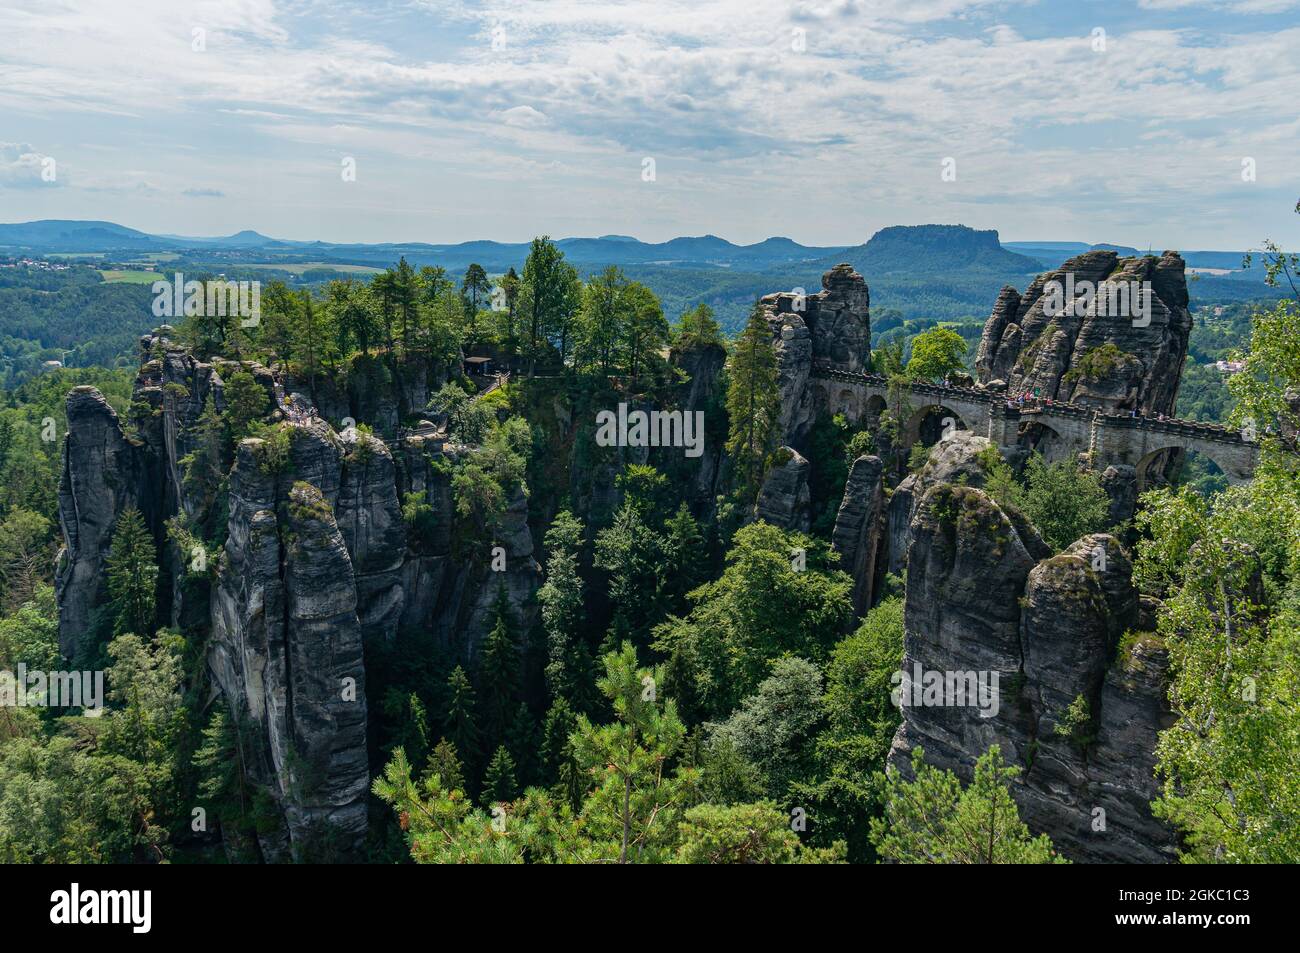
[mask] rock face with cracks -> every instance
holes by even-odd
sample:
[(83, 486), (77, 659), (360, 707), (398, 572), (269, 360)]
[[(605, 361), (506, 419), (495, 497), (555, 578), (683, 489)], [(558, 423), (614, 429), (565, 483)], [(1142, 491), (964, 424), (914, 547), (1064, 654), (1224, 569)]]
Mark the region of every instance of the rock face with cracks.
[(970, 781), (975, 760), (991, 745), (999, 744), (1005, 758), (1022, 769), (1012, 792), (1032, 831), (1049, 833), (1060, 852), (1080, 862), (1168, 862), (1174, 855), (1173, 833), (1151, 815), (1149, 803), (1156, 794), (1154, 751), (1157, 731), (1170, 723), (1166, 695), (1167, 656), (1153, 639), (1121, 659), (1118, 649), (1122, 633), (1138, 624), (1138, 600), (1127, 555), (1114, 538), (1100, 533), (1082, 538), (1061, 554), (1050, 556), (1030, 525), (1006, 512), (980, 488), (938, 482), (926, 490), (913, 518), (905, 612), (905, 674), (938, 672), (947, 684), (968, 684), (967, 675), (998, 681), (993, 703), (949, 693), (937, 704), (904, 697), (903, 717), (890, 754), (891, 765), (908, 775), (912, 748), (922, 746), (927, 761)]
[[(484, 562), (453, 558), (450, 464), (476, 448), (452, 447), (428, 434), (397, 438), (393, 409), (420, 402), (435, 384), (425, 367), (401, 367), (397, 376), (364, 360), (353, 382), (376, 383), (360, 400), (332, 381), (278, 381), (306, 395), (314, 384), (323, 405), (315, 418), (285, 421), (274, 399), (277, 375), (255, 363), (197, 359), (162, 328), (143, 339), (130, 421), (122, 422), (97, 390), (82, 386), (70, 392), (59, 501), (64, 543), (57, 570), (61, 651), (69, 658), (94, 647), (95, 621), (108, 600), (103, 572), (116, 521), (129, 506), (141, 511), (159, 553), (158, 625), (175, 625), (206, 643), (206, 664), (217, 694), (244, 741), (244, 777), (274, 805), (273, 817), (258, 827), (251, 847), (263, 860), (358, 858), (367, 832), (367, 796), (373, 756), (367, 745), (366, 655), (392, 641), (402, 627), (423, 629), (471, 656), (492, 624), (490, 611), (500, 588), (521, 632), (534, 624), (539, 573), (523, 490), (511, 493), (496, 541), (506, 561), (502, 572), (489, 572)], [(222, 487), (206, 486), (196, 463), (214, 443), (204, 410), (226, 411), (225, 382), (242, 369), (266, 392), (265, 437), (245, 439), (212, 465), (227, 482)], [(336, 430), (325, 416), (374, 403), (390, 442), (354, 426)], [(169, 531), (168, 521), (177, 521), (219, 555), (198, 569)], [(427, 504), (433, 517), (416, 533), (409, 528), (401, 506), (407, 499)]]

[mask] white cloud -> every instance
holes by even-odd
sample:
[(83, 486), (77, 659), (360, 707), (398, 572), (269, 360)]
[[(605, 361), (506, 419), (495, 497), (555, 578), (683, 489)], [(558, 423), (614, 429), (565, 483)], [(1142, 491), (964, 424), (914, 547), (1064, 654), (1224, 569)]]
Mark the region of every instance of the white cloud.
[[(265, 190), (271, 204), (336, 172), (339, 154), (362, 156), (361, 188), (348, 198), (419, 212), (399, 196), (435, 179), (437, 207), (489, 208), (516, 183), (526, 198), (501, 199), (500, 221), (526, 230), (590, 205), (594, 215), (678, 217), (678, 232), (699, 215), (703, 231), (790, 229), (776, 218), (799, 215), (805, 241), (859, 241), (894, 214), (933, 220), (975, 208), (986, 226), (1027, 214), (1025, 205), (1085, 193), (1119, 210), (1154, 196), (1163, 215), (1230, 191), (1232, 156), (1253, 155), (1279, 187), (1297, 187), (1295, 115), (1300, 96), (1300, 28), (1294, 22), (1235, 17), (1214, 30), (1170, 25), (1172, 14), (1148, 18), (1157, 28), (1114, 17), (1105, 53), (1093, 52), (1087, 31), (1067, 36), (1051, 29), (1047, 5), (968, 0), (809, 0), (792, 4), (781, 0), (526, 0), (478, 5), (449, 0), (368, 5), (242, 0), (236, 3), (136, 0), (129, 16), (88, 0), (18, 3), (0, 40), (0, 108), (10, 117), (50, 117), (72, 130), (89, 117), (122, 151), (96, 154), (87, 184), (129, 180), (128, 168), (170, 193), (212, 188), (242, 199)], [(655, 155), (659, 174), (654, 190), (639, 188), (639, 161)], [(937, 164), (944, 155), (958, 158), (959, 180), (943, 191)], [(634, 231), (636, 222), (601, 220), (592, 231)], [(191, 28), (207, 29), (205, 52), (191, 50)], [(1235, 8), (1278, 6), (1284, 0), (1231, 0)], [(1142, 0), (1144, 6), (1188, 6), (1184, 0)], [(364, 169), (387, 171), (367, 181)]]
[[(50, 157), (38, 153), (31, 144), (0, 142), (0, 187), (14, 189), (26, 189), (47, 187), (52, 184), (57, 184), (57, 166)], [(52, 182), (47, 170), (51, 170), (56, 174)]]

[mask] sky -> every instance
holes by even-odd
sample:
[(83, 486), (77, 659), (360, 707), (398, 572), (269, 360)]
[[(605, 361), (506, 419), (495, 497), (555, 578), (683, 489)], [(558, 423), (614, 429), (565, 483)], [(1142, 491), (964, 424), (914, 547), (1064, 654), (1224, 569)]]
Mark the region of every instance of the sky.
[(1145, 248), (1246, 250), (1269, 238), (1295, 248), (1300, 233), (1300, 0), (600, 0), (517, 0), (505, 4), (440, 0), (0, 0), (0, 221), (103, 219), (158, 234), (222, 235), (249, 228), (274, 237), (342, 242), (499, 240), (620, 234), (651, 241), (712, 233), (742, 244), (782, 235), (810, 245), (853, 245), (888, 225), (942, 223), (997, 229), (1003, 240), (1111, 242)]

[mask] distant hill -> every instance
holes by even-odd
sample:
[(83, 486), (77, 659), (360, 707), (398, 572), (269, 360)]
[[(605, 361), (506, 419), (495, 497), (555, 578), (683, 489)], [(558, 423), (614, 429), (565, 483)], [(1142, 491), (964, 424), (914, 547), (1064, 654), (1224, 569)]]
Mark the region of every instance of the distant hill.
[[(243, 253), (265, 252), (269, 258), (292, 262), (312, 259), (335, 263), (385, 266), (404, 256), (414, 265), (438, 264), (451, 270), (461, 270), (475, 262), (494, 272), (522, 265), (530, 244), (477, 240), (453, 244), (413, 243), (337, 243), (275, 239), (249, 229), (225, 237), (199, 237), (168, 234), (153, 235), (107, 222), (49, 220), (0, 226), (0, 245), (45, 254), (64, 252), (101, 252), (109, 256), (125, 252), (205, 250), (213, 253), (224, 250)], [(805, 247), (787, 238), (775, 237), (752, 245), (738, 245), (714, 235), (675, 238), (661, 243), (647, 243), (623, 234), (596, 238), (572, 237), (555, 241), (569, 260), (578, 265), (641, 264), (689, 265), (761, 270), (790, 262), (808, 262), (833, 253), (836, 247)]]
[(73, 220), (41, 220), (28, 223), (0, 224), (0, 246), (40, 249), (57, 247), (70, 252), (95, 251), (108, 247), (121, 248), (135, 248), (155, 241), (145, 233), (109, 222)]
[(919, 267), (932, 267), (935, 278), (947, 271), (991, 272), (1010, 276), (1017, 276), (1042, 270), (1039, 261), (1002, 247), (996, 230), (977, 230), (961, 225), (920, 225), (916, 226), (892, 226), (880, 230), (865, 244), (846, 249), (813, 264), (827, 268), (841, 261), (851, 262), (869, 280), (890, 274), (915, 274)]
[[(1091, 250), (1112, 250), (1125, 257), (1147, 254), (1160, 254), (1164, 248), (1153, 248), (1149, 251), (1107, 243), (1089, 244), (1078, 242), (1045, 242), (1003, 242), (1002, 247), (1019, 254), (1033, 258), (1040, 262), (1044, 270), (1057, 268), (1067, 259)], [(1238, 251), (1191, 250), (1179, 250), (1190, 269), (1225, 269), (1239, 272), (1245, 252)], [(1249, 272), (1237, 278), (1252, 281), (1262, 280), (1262, 273), (1253, 274)]]

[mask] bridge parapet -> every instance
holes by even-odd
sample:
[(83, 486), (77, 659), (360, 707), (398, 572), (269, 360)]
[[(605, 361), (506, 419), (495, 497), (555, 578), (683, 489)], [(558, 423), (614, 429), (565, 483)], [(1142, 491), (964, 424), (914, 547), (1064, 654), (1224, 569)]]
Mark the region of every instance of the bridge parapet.
[(1180, 419), (1159, 419), (1148, 417), (1132, 417), (1120, 414), (1099, 414), (1103, 426), (1111, 427), (1140, 429), (1152, 433), (1214, 441), (1229, 444), (1250, 444), (1239, 431), (1221, 425), (1205, 422)]

